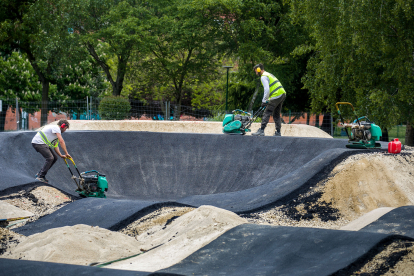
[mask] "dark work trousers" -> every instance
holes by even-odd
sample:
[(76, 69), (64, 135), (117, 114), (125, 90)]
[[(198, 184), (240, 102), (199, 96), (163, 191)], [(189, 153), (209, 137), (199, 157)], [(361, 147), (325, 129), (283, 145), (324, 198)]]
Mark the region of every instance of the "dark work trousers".
[(264, 112), (262, 119), (261, 125), (261, 129), (265, 129), (269, 121), (271, 115), (273, 115), (273, 118), (275, 123), (276, 131), (280, 133), (281, 127), (281, 123), (280, 114), (282, 109), (282, 105), (284, 101), (286, 98), (286, 93), (284, 93), (280, 98), (270, 100)]
[(45, 158), (45, 162), (39, 173), (38, 177), (42, 178), (46, 178), (45, 177), (48, 171), (54, 164), (58, 159), (59, 157), (55, 151), (55, 150), (49, 147), (48, 145), (44, 144), (36, 144), (32, 143), (32, 145), (37, 152), (38, 152)]

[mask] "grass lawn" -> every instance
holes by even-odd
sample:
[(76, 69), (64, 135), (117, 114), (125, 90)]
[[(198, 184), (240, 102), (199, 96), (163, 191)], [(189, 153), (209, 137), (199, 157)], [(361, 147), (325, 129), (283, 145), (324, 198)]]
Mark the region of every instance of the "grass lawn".
[(404, 125), (398, 125), (388, 130), (389, 141), (390, 140), (391, 142), (391, 139), (398, 138), (399, 140), (402, 144), (405, 144), (405, 140), (406, 126)]

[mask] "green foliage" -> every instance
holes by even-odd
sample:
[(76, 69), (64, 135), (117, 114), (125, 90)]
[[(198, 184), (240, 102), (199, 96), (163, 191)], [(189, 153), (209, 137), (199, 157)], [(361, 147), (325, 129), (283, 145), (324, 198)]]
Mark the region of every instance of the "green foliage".
[(151, 1), (151, 20), (149, 21), (150, 37), (145, 41), (146, 47), (150, 52), (144, 59), (134, 59), (136, 66), (133, 70), (134, 88), (134, 96), (146, 98), (149, 94), (156, 93), (158, 99), (172, 100), (179, 104), (185, 96), (186, 91), (197, 90), (204, 84), (217, 79), (219, 67), (221, 63), (219, 50), (222, 37), (222, 32), (217, 21), (217, 17), (212, 15), (216, 9), (213, 4), (207, 9), (203, 8), (207, 3), (203, 4), (199, 1), (190, 1), (176, 0), (172, 1)]
[[(70, 25), (74, 30), (73, 36), (77, 39), (81, 46), (85, 48), (105, 73), (106, 77), (112, 88), (112, 95), (121, 95), (124, 79), (127, 72), (128, 63), (133, 52), (139, 56), (139, 53), (146, 51), (143, 42), (150, 38), (147, 35), (148, 12), (145, 2), (132, 0), (128, 1), (96, 0), (65, 0), (60, 2), (69, 12), (67, 16)], [(116, 71), (111, 70), (111, 63), (114, 57), (116, 58)]]
[(41, 86), (38, 80), (37, 76), (30, 63), (25, 56), (17, 52), (12, 52), (8, 58), (0, 58), (0, 67), (2, 72), (0, 76), (0, 97), (4, 99), (13, 99), (17, 97), (22, 101), (41, 101)]
[[(297, 110), (308, 110), (308, 99), (307, 90), (302, 89), (301, 79), (305, 73), (308, 55), (298, 56), (293, 54), (294, 49), (299, 45), (308, 44), (310, 39), (304, 27), (294, 23), (290, 17), (290, 6), (281, 1), (248, 0), (239, 2), (229, 1), (233, 4), (226, 5), (227, 23), (229, 31), (224, 39), (225, 45), (229, 53), (237, 57), (238, 73), (234, 76), (238, 83), (232, 88), (231, 93), (236, 93), (230, 97), (240, 103), (235, 103), (246, 108), (252, 97), (256, 87), (257, 78), (252, 69), (257, 63), (263, 63), (266, 71), (275, 75), (281, 82), (287, 92), (287, 98), (283, 108)], [(263, 96), (263, 89), (260, 87), (260, 92), (256, 98), (255, 109)]]
[(414, 18), (412, 14), (414, 7), (414, 0), (402, 1), (395, 0), (373, 1), (343, 1), (337, 0), (323, 1), (311, 0), (307, 1), (289, 0), (293, 11), (292, 17), (307, 28), (313, 39), (313, 46), (302, 45), (296, 49), (298, 53), (303, 53), (310, 49), (314, 51), (312, 57), (308, 63), (308, 71), (303, 80), (305, 87), (309, 89), (311, 96), (311, 105), (313, 113), (327, 110), (335, 113), (335, 103), (339, 101), (347, 101), (353, 103), (359, 115), (367, 115), (383, 128), (391, 127), (401, 121), (414, 123), (412, 88), (414, 84), (414, 47), (412, 42), (414, 38)]
[(99, 105), (98, 111), (102, 119), (107, 120), (121, 120), (125, 119), (129, 116), (129, 112), (131, 108), (130, 102), (127, 98), (120, 96), (107, 96), (102, 99)]
[(192, 98), (191, 103), (193, 107), (198, 108), (206, 108), (204, 109), (213, 108), (220, 109), (224, 110), (223, 106), (223, 102), (225, 102), (225, 95), (223, 92), (223, 85), (224, 81), (222, 77), (221, 79), (213, 80), (210, 82), (204, 82), (198, 83), (192, 86)]

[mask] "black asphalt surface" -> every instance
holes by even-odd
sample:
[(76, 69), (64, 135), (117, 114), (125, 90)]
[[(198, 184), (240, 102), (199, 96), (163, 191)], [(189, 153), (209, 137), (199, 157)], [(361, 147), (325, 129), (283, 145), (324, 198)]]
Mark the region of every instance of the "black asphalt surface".
[(39, 262), (23, 260), (4, 259), (0, 258), (1, 275), (16, 276), (55, 276), (59, 275), (72, 276), (84, 275), (109, 276), (159, 276), (181, 276), (178, 274), (166, 273), (162, 273), (154, 272), (156, 273), (123, 270), (109, 269), (85, 266), (54, 263), (46, 262)]
[(405, 236), (414, 239), (414, 206), (404, 206), (392, 210), (381, 217), (376, 221), (359, 230), (360, 231), (372, 232), (377, 233), (384, 233)]
[[(211, 203), (210, 195), (230, 193), (225, 197), (232, 197), (232, 193), (250, 189), (248, 195), (256, 188), (266, 185), (280, 191), (267, 196), (250, 206), (237, 206), (239, 199), (225, 203), (221, 207), (238, 211), (247, 210), (281, 197), (300, 186), (333, 160), (345, 152), (356, 151), (345, 149), (346, 141), (333, 139), (288, 137), (259, 137), (209, 134), (187, 134), (171, 133), (90, 131), (76, 132), (68, 132), (63, 135), (70, 153), (73, 157), (80, 171), (97, 170), (106, 174), (109, 184), (108, 197), (125, 199), (167, 201), (171, 200), (203, 204), (204, 197), (193, 198), (193, 196), (207, 196), (205, 201)], [(0, 191), (12, 187), (32, 183), (35, 175), (45, 161), (31, 146), (31, 140), (36, 132), (14, 132), (12, 133), (0, 133), (0, 149), (2, 153), (0, 160), (1, 176)], [(59, 160), (49, 172), (47, 176), (50, 184), (64, 191), (74, 194), (75, 185), (63, 160)], [(254, 194), (250, 201), (258, 196)]]
[[(293, 194), (308, 184), (328, 167), (350, 155), (361, 151), (346, 148), (347, 141), (338, 139), (287, 137), (258, 137), (229, 135), (99, 131), (69, 131), (63, 134), (66, 144), (80, 171), (96, 170), (106, 174), (109, 184), (108, 199), (89, 198), (78, 200), (39, 220), (14, 230), (25, 235), (35, 234), (52, 228), (80, 224), (96, 226), (116, 231), (142, 216), (145, 212), (163, 204), (199, 206), (211, 205), (238, 213), (254, 210)], [(186, 275), (328, 275), (360, 260), (371, 250), (395, 235), (413, 237), (412, 208), (401, 207), (391, 212), (376, 222), (357, 232), (304, 228), (251, 225), (241, 225), (231, 230), (176, 265), (161, 272)], [(0, 134), (0, 194), (39, 184), (34, 181), (34, 176), (43, 164), (43, 159), (32, 147), (30, 142), (36, 132), (9, 132)], [(36, 275), (37, 271), (43, 275), (55, 274), (64, 269), (66, 274), (111, 275), (114, 270), (46, 263), (0, 259), (0, 265), (8, 275)], [(51, 185), (74, 196), (76, 187), (64, 162), (59, 159), (47, 176)], [(144, 272), (131, 272), (137, 275), (157, 275)]]
[(265, 275), (291, 276), (312, 275), (329, 275), (356, 261), (388, 237), (384, 234), (333, 230), (322, 229), (244, 224), (236, 227), (228, 231), (212, 242), (194, 253), (179, 263), (161, 271), (189, 275), (232, 275), (236, 276)]
[(14, 231), (27, 236), (45, 231), (52, 228), (71, 226), (78, 224), (84, 224), (103, 228), (116, 231), (119, 230), (116, 226), (128, 224), (134, 221), (140, 213), (142, 211), (157, 203), (156, 202), (118, 199), (86, 198), (81, 200), (78, 200), (56, 211), (50, 215), (42, 217), (35, 222), (16, 229)]
[[(136, 132), (103, 131), (69, 131), (63, 134), (68, 150), (80, 171), (96, 170), (106, 174), (109, 183), (108, 200), (81, 200), (31, 224), (26, 225), (19, 230), (23, 233), (31, 234), (45, 231), (53, 225), (57, 227), (74, 225), (82, 223), (111, 229), (129, 217), (152, 204), (168, 202), (193, 206), (210, 205), (236, 212), (244, 212), (258, 208), (276, 201), (288, 195), (300, 187), (332, 162), (356, 151), (345, 148), (346, 140), (319, 138), (281, 137), (260, 137), (229, 135)], [(33, 149), (31, 141), (36, 132), (0, 133), (0, 150), (4, 153), (0, 158), (0, 180), (0, 191), (31, 184), (35, 174), (44, 162), (42, 156)], [(47, 175), (51, 185), (68, 193), (75, 194), (76, 186), (63, 160), (58, 160)], [(122, 215), (112, 210), (125, 210)], [(72, 172), (77, 174), (75, 169), (71, 166)], [(87, 213), (79, 210), (92, 210)]]

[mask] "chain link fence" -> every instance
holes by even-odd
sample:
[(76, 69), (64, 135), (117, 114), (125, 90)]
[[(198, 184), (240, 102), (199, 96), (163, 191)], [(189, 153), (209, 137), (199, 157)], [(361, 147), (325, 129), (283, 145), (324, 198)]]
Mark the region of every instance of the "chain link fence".
[[(178, 105), (174, 103), (158, 101), (150, 102), (146, 102), (135, 100), (129, 100), (131, 108), (123, 117), (128, 120), (168, 120), (191, 121), (223, 121), (226, 112), (225, 110), (205, 109), (199, 109), (189, 106)], [(15, 99), (0, 99), (0, 131), (33, 130), (38, 129), (41, 125), (41, 110), (42, 102), (21, 102)], [(49, 102), (48, 107), (47, 124), (61, 119), (76, 120), (103, 120), (99, 108), (100, 98), (87, 97), (86, 100), (54, 102)], [(282, 114), (282, 122), (286, 124), (304, 124), (320, 128), (327, 133), (335, 138), (340, 138), (347, 139), (346, 133), (343, 129), (338, 127), (338, 120), (329, 113), (321, 114), (312, 114), (308, 112), (290, 112)], [(404, 141), (405, 135), (405, 126), (400, 125), (388, 131), (389, 139), (398, 138)], [(114, 106), (113, 111), (114, 113), (118, 112)], [(272, 117), (269, 123), (273, 123)]]

